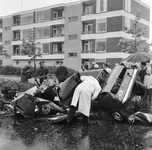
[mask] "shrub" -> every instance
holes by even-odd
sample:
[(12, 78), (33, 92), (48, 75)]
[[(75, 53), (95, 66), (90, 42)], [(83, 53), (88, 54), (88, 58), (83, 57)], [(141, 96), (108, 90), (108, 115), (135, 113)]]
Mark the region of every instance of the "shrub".
[(21, 92), (25, 91), (30, 88), (36, 85), (36, 83), (24, 83), (17, 81), (10, 80), (2, 78), (0, 78), (0, 90), (5, 89), (7, 87), (11, 87), (11, 89), (16, 89)]
[[(3, 75), (13, 75), (20, 76), (21, 74), (21, 70), (22, 68), (21, 67), (7, 66), (3, 66), (1, 67), (0, 68), (0, 74)], [(55, 74), (57, 67), (55, 66), (47, 66), (49, 71), (49, 74)], [(69, 76), (73, 74), (73, 73), (76, 71), (70, 68), (67, 68), (69, 73)], [(34, 67), (31, 67), (33, 74), (32, 72), (32, 77), (34, 77)]]
[(20, 75), (21, 71), (21, 68), (20, 67), (8, 66), (3, 66), (1, 67), (0, 68), (0, 74), (3, 75)]

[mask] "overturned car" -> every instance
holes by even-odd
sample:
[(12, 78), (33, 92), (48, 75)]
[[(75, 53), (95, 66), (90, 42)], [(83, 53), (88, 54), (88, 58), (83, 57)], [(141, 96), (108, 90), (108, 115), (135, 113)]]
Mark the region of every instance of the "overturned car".
[(145, 93), (145, 88), (143, 84), (138, 81), (137, 82), (138, 72), (137, 68), (130, 68), (122, 64), (115, 67), (112, 72), (107, 79), (105, 83), (105, 85), (95, 101), (99, 109), (106, 108), (108, 108), (110, 111), (113, 118), (118, 121), (122, 121), (124, 120), (123, 115), (121, 112), (126, 105), (131, 101), (133, 97), (137, 95), (142, 97)]

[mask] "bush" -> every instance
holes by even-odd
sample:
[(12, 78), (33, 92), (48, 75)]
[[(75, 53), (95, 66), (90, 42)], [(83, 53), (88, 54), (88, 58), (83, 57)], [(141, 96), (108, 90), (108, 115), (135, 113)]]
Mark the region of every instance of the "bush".
[(4, 66), (0, 67), (0, 74), (3, 75), (18, 75), (19, 76), (21, 72), (21, 68), (20, 67), (8, 66)]
[(17, 81), (10, 80), (2, 78), (0, 80), (0, 90), (10, 87), (12, 88), (10, 89), (16, 89), (20, 92), (26, 91), (28, 89), (36, 85), (36, 83), (24, 83)]
[[(20, 76), (21, 74), (21, 70), (22, 68), (21, 67), (7, 66), (4, 66), (0, 67), (0, 75), (13, 75)], [(57, 67), (55, 66), (48, 66), (49, 74), (55, 74)], [(73, 74), (73, 73), (76, 71), (70, 68), (67, 68), (69, 73), (69, 76)], [(34, 67), (31, 67), (33, 74), (32, 72), (32, 77), (34, 77)]]

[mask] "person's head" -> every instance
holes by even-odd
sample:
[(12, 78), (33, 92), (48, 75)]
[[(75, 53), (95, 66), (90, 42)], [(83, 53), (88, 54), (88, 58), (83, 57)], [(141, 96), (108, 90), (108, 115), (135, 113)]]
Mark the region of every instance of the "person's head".
[(109, 69), (111, 67), (110, 63), (107, 63)]
[(103, 64), (103, 69), (107, 68), (108, 66), (108, 64), (106, 63)]
[(141, 63), (140, 67), (141, 65), (141, 69), (142, 69), (146, 66), (146, 62), (141, 62)]
[(94, 67), (94, 69), (99, 69), (99, 65), (97, 64), (95, 64)]
[(28, 61), (28, 65), (30, 66), (31, 65), (31, 61)]
[(93, 60), (92, 65), (93, 66), (96, 64)]
[(120, 64), (116, 63), (115, 62), (115, 66), (118, 66)]
[(63, 64), (63, 62), (61, 60), (59, 63), (59, 66), (62, 66)]
[(40, 67), (43, 67), (44, 64), (43, 61), (40, 61), (39, 63)]

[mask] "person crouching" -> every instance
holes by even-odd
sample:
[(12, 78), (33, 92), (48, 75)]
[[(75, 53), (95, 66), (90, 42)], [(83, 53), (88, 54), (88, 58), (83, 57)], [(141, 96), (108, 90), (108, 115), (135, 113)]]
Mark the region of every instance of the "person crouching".
[(99, 84), (98, 80), (91, 76), (81, 76), (80, 78), (82, 82), (77, 86), (74, 92), (74, 93), (71, 104), (69, 114), (68, 112), (67, 122), (72, 122), (76, 111), (78, 108), (78, 113), (79, 111), (82, 115), (82, 124), (85, 125), (89, 124), (89, 119), (91, 104), (91, 100), (95, 100), (100, 92), (101, 90), (100, 84)]

